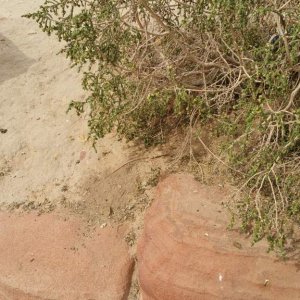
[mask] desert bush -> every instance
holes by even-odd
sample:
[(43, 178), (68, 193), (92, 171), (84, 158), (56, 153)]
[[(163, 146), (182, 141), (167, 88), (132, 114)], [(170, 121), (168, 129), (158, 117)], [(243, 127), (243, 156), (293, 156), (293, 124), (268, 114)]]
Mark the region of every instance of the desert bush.
[(88, 108), (89, 115), (90, 138), (97, 140), (113, 129), (126, 138), (141, 140), (147, 145), (163, 142), (173, 129), (180, 127), (204, 128), (208, 122), (215, 125), (217, 134), (226, 137), (226, 158), (237, 178), (243, 180), (242, 188), (247, 191), (246, 196), (235, 204), (237, 216), (242, 220), (242, 229), (252, 233), (255, 242), (266, 236), (272, 247), (283, 249), (287, 238), (291, 236), (293, 224), (300, 224), (300, 194), (299, 190), (300, 176), (300, 107), (299, 103), (300, 85), (300, 51), (299, 47), (300, 19), (300, 5), (298, 0), (190, 0), (46, 0), (39, 10), (25, 16), (36, 20), (45, 33), (57, 35), (58, 39), (65, 42), (62, 51), (83, 74), (83, 87), (90, 95), (82, 102), (72, 101), (70, 106), (80, 114)]

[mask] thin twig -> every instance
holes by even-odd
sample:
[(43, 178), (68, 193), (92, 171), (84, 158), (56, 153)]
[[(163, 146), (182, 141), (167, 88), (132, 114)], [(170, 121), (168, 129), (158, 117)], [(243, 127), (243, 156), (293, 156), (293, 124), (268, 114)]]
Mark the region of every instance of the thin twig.
[(241, 175), (245, 175), (244, 173), (238, 170), (233, 168), (226, 163), (211, 151), (199, 136), (197, 134), (197, 138), (205, 149), (217, 160), (224, 165), (235, 172), (241, 174)]
[(125, 163), (119, 167), (111, 173), (105, 178), (107, 178), (111, 176), (117, 172), (124, 167), (134, 162), (142, 160), (156, 159), (159, 158), (169, 156), (169, 154), (163, 154), (165, 155), (161, 155), (150, 157), (141, 157), (130, 160)]

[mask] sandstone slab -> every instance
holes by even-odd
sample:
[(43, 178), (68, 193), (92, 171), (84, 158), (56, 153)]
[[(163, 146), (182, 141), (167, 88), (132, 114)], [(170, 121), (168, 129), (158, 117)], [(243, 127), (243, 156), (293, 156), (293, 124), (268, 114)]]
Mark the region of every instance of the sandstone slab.
[(266, 244), (261, 244), (251, 247), (251, 241), (247, 240), (238, 233), (227, 230), (228, 219), (222, 206), (229, 192), (224, 188), (204, 186), (188, 175), (176, 174), (164, 179), (158, 186), (155, 201), (146, 214), (144, 232), (138, 244), (138, 259), (139, 277), (143, 300), (208, 300), (213, 299), (244, 300), (257, 300), (270, 299), (295, 300), (300, 299), (300, 269), (295, 262), (284, 262), (270, 254), (266, 253)]
[(95, 229), (88, 231), (84, 224), (79, 219), (73, 218), (66, 219), (56, 215), (50, 214), (38, 216), (32, 213), (21, 215), (12, 214), (1, 212), (0, 217), (0, 300), (42, 300), (46, 299), (69, 300), (120, 300), (127, 299), (133, 266), (129, 256), (127, 246), (123, 240), (124, 232), (111, 228)]

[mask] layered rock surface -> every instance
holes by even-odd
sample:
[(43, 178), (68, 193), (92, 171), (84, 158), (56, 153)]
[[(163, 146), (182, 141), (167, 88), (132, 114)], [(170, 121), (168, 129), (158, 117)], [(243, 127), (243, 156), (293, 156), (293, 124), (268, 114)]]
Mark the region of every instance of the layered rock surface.
[(293, 300), (300, 299), (300, 269), (296, 262), (284, 262), (266, 252), (266, 245), (256, 245), (252, 248), (250, 241), (242, 237), (239, 233), (227, 230), (228, 220), (222, 205), (229, 195), (229, 191), (224, 188), (204, 186), (194, 180), (192, 176), (181, 174), (177, 174), (169, 177), (160, 183), (157, 189), (156, 199), (146, 214), (144, 232), (138, 246), (138, 260), (139, 276), (143, 300), (208, 300), (212, 299), (245, 300), (272, 299)]
[(53, 214), (37, 216), (33, 213), (20, 215), (4, 213), (0, 214), (0, 300), (42, 300), (46, 299), (69, 300), (120, 300), (127, 299), (131, 278), (133, 264), (128, 254), (127, 246), (123, 239), (124, 233), (121, 229), (108, 228), (88, 230), (80, 220), (75, 218), (63, 218)]

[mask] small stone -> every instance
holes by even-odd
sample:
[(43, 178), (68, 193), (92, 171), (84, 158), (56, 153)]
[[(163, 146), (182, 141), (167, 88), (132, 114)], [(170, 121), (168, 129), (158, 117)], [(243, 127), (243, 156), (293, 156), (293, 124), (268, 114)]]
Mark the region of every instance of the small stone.
[(240, 243), (236, 241), (234, 241), (233, 244), (233, 246), (239, 249), (242, 249), (242, 247), (241, 243)]
[(3, 128), (0, 128), (0, 133), (4, 134), (7, 133), (8, 130)]
[(110, 205), (109, 210), (109, 216), (112, 216), (114, 213), (113, 209)]
[(135, 205), (133, 204), (130, 205), (126, 208), (129, 210), (130, 210), (134, 209)]
[(102, 154), (104, 156), (106, 156), (112, 152), (110, 151), (103, 151)]
[(101, 227), (102, 229), (106, 227), (107, 227), (107, 223), (104, 223), (100, 225), (100, 229)]
[(62, 192), (64, 192), (68, 191), (68, 186), (66, 185), (64, 185), (61, 189)]
[(267, 286), (269, 284), (269, 280), (267, 278), (264, 283), (264, 286)]

